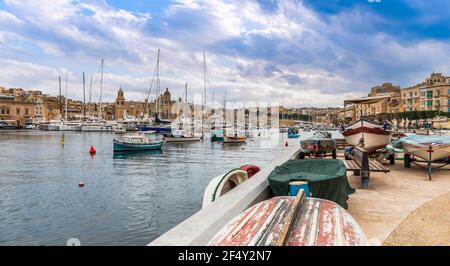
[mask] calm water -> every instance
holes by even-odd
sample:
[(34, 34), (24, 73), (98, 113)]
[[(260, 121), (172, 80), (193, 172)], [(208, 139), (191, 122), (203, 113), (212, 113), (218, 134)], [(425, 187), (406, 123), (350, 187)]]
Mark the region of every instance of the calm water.
[[(32, 131), (0, 131), (0, 245), (65, 245), (68, 238), (78, 238), (82, 245), (145, 245), (200, 209), (204, 190), (212, 178), (233, 168), (249, 163), (263, 166), (272, 160), (286, 148), (282, 145), (274, 146), (262, 145), (260, 140), (250, 141), (244, 145), (225, 146), (207, 141), (188, 144), (167, 144), (161, 152), (152, 152), (114, 156), (112, 150), (112, 140), (115, 134), (101, 133), (54, 132)], [(91, 144), (97, 149), (97, 155), (92, 158), (88, 153)], [(77, 187), (80, 181), (87, 183), (84, 188)], [(65, 142), (61, 146), (61, 140), (63, 133)], [(298, 143), (298, 140), (290, 140), (291, 144)], [(281, 137), (279, 141), (283, 143), (285, 137)]]

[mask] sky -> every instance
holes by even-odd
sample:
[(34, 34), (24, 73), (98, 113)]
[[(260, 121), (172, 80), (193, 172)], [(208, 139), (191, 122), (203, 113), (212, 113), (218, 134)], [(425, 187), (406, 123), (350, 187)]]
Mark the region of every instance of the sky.
[[(439, 72), (450, 76), (450, 1), (442, 0), (427, 1), (415, 0), (270, 0), (243, 1), (239, 0), (197, 0), (147, 1), (97, 0), (93, 1), (55, 0), (0, 0), (0, 86), (39, 89), (49, 94), (58, 95), (58, 76), (62, 76), (64, 93), (66, 72), (68, 77), (68, 98), (83, 99), (82, 75), (85, 71), (88, 89), (91, 76), (93, 80), (92, 98), (95, 102), (100, 96), (99, 67), (102, 57), (105, 61), (102, 101), (113, 101), (120, 86), (124, 89), (126, 100), (144, 100), (147, 96), (157, 60), (157, 50), (160, 49), (160, 89), (170, 88), (173, 98), (184, 96), (184, 84), (188, 82), (188, 95), (203, 92), (203, 50), (206, 55), (207, 83), (208, 100), (222, 101), (226, 90), (228, 101), (255, 101), (278, 102), (285, 106), (311, 107), (343, 106), (343, 99), (366, 96), (371, 87), (387, 82), (403, 87), (412, 86), (423, 81), (431, 72)], [(150, 99), (155, 97), (153, 87)]]

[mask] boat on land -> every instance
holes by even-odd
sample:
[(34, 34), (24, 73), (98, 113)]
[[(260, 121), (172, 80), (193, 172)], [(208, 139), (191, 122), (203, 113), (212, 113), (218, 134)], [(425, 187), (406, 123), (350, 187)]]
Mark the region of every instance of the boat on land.
[(396, 142), (395, 149), (399, 146), (407, 153), (428, 161), (434, 161), (446, 158), (450, 156), (450, 136), (422, 135), (411, 135), (400, 139)]
[(363, 148), (369, 152), (373, 152), (379, 149), (386, 147), (391, 141), (393, 132), (388, 124), (381, 125), (364, 119), (361, 119), (346, 127), (345, 128), (342, 133), (348, 143), (353, 146), (359, 146)]
[(255, 165), (245, 165), (239, 168), (230, 170), (229, 172), (220, 175), (212, 179), (205, 190), (203, 198), (203, 202), (202, 209), (210, 205), (217, 200), (217, 199), (244, 182), (260, 171), (259, 167)]
[(149, 134), (137, 133), (125, 134), (122, 138), (113, 140), (113, 146), (114, 152), (126, 152), (139, 151), (154, 150), (158, 150), (162, 149), (164, 141), (157, 138), (155, 133), (153, 132)]
[(350, 214), (343, 208), (334, 202), (322, 199), (307, 197), (302, 189), (295, 197), (287, 196), (275, 197), (261, 202), (252, 206), (233, 219), (214, 236), (207, 245), (214, 246), (367, 246), (369, 243), (363, 231)]
[(289, 128), (287, 132), (288, 134), (288, 138), (298, 138), (300, 137), (299, 132), (297, 128)]
[(332, 154), (333, 159), (336, 159), (337, 154), (336, 151), (337, 147), (336, 140), (332, 139), (332, 135), (330, 132), (322, 131), (317, 131), (319, 132), (314, 132), (313, 136), (305, 139), (300, 140), (300, 149), (301, 151), (300, 156), (302, 160), (306, 155), (325, 155), (328, 153)]

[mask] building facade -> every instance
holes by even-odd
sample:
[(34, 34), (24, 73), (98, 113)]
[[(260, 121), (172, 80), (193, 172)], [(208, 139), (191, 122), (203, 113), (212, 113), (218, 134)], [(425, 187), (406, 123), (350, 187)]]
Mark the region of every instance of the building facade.
[(402, 96), (400, 112), (411, 111), (435, 111), (450, 112), (450, 77), (443, 76), (441, 73), (432, 73), (425, 81), (414, 86), (402, 89)]

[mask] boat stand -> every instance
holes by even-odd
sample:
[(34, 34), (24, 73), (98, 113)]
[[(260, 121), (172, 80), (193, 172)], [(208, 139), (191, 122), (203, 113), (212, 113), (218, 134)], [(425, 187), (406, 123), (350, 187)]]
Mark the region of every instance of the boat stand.
[[(427, 151), (429, 155), (429, 160), (419, 160), (413, 157), (411, 157), (411, 154), (405, 153), (404, 156), (404, 165), (406, 168), (410, 168), (412, 163), (428, 171), (428, 177), (430, 182), (432, 179), (432, 174), (433, 170), (437, 170), (446, 166), (450, 164), (450, 162), (434, 161), (431, 160), (433, 151), (432, 146), (429, 146), (429, 148)], [(427, 163), (427, 166), (424, 166), (418, 163)], [(433, 164), (438, 165), (433, 167)]]

